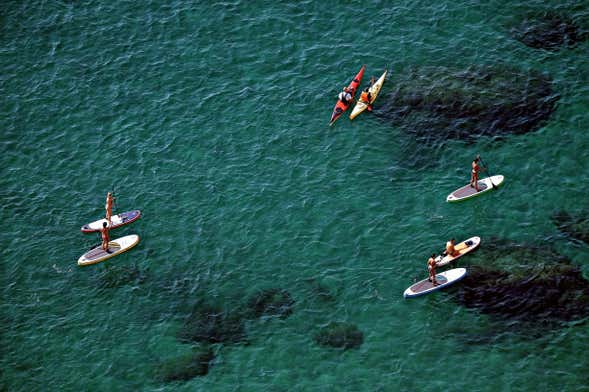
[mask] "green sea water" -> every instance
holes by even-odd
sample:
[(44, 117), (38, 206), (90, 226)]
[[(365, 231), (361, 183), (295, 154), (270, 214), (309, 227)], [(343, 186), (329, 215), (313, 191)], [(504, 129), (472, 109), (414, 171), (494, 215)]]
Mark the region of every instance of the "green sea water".
[[(589, 390), (589, 326), (583, 322), (528, 336), (517, 323), (499, 325), (486, 315), (460, 306), (445, 291), (415, 300), (403, 300), (403, 289), (426, 274), (425, 260), (449, 238), (496, 237), (533, 245), (551, 242), (589, 277), (589, 247), (564, 239), (549, 218), (556, 209), (588, 208), (589, 41), (553, 52), (526, 47), (509, 34), (510, 22), (522, 11), (544, 8), (566, 9), (587, 23), (589, 9), (580, 3), (527, 1), (229, 1), (63, 1), (5, 1), (0, 12), (0, 104), (2, 259), (0, 389), (10, 391), (150, 390), (167, 391), (472, 391)], [(389, 69), (381, 100), (393, 91), (397, 75), (420, 65), (467, 67), (502, 63), (524, 71), (537, 70), (549, 75), (560, 98), (555, 112), (539, 130), (499, 140), (455, 141), (429, 149), (416, 149), (414, 140), (394, 125), (366, 112), (351, 123), (345, 115), (332, 128), (327, 125), (337, 94), (364, 63), (367, 67), (365, 78)], [(183, 382), (164, 383), (154, 375), (160, 363), (191, 350), (176, 337), (191, 304), (201, 299), (230, 309), (265, 287), (286, 289), (296, 302), (291, 317), (249, 320), (246, 325), (248, 344), (216, 344), (209, 374)], [(136, 233), (142, 238), (137, 248), (104, 263), (82, 269), (75, 264), (79, 256), (98, 240), (80, 232), (81, 225), (102, 217), (106, 191), (116, 191), (118, 211), (141, 209), (141, 220), (112, 232), (113, 237)], [(470, 160), (480, 152), (494, 173), (507, 177), (501, 190), (457, 206), (444, 202), (447, 194), (468, 181)], [(354, 323), (365, 335), (362, 346), (345, 351), (318, 346), (312, 336), (331, 321)], [(134, 268), (142, 278), (105, 288), (104, 274), (116, 267)]]

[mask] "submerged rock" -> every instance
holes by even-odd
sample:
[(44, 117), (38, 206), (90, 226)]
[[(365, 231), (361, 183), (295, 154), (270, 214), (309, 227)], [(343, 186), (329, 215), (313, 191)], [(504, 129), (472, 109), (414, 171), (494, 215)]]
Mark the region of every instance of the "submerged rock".
[(450, 139), (472, 141), (481, 136), (495, 137), (510, 134), (521, 134), (538, 129), (550, 116), (555, 109), (555, 104), (559, 97), (552, 91), (552, 80), (547, 76), (535, 71), (523, 72), (507, 67), (473, 67), (465, 70), (440, 67), (422, 67), (400, 73), (395, 82), (395, 90), (381, 101), (383, 105), (379, 115), (418, 139), (418, 143), (430, 145), (441, 144)]
[(275, 288), (261, 290), (248, 300), (248, 307), (253, 313), (255, 317), (270, 316), (275, 316), (284, 319), (293, 313), (293, 307), (295, 302), (288, 291)]
[(235, 343), (245, 341), (246, 335), (244, 324), (244, 320), (240, 311), (230, 312), (205, 304), (197, 304), (179, 332), (178, 336), (180, 340), (190, 342), (223, 343)]
[(363, 333), (355, 325), (341, 322), (331, 322), (317, 333), (314, 337), (314, 339), (319, 345), (345, 349), (355, 348), (360, 346), (363, 342)]
[(455, 294), (456, 301), (467, 307), (478, 309), (485, 313), (504, 319), (527, 321), (543, 325), (578, 320), (589, 316), (589, 282), (583, 278), (580, 269), (570, 264), (566, 258), (548, 247), (526, 246), (506, 241), (490, 241), (469, 259), (474, 265), (469, 268), (469, 274), (461, 283)]
[(552, 215), (552, 220), (559, 230), (573, 238), (589, 244), (589, 215), (576, 213), (574, 217), (565, 211), (558, 211)]
[(214, 354), (211, 348), (207, 346), (199, 349), (194, 349), (192, 353), (170, 359), (160, 364), (156, 371), (157, 378), (165, 382), (182, 381), (186, 381), (198, 376), (203, 376), (208, 374), (211, 361), (214, 359)]
[(479, 267), (470, 268), (469, 274), (463, 281), (460, 289), (456, 295), (459, 302), (467, 307), (476, 308), (486, 313), (504, 318), (521, 320), (544, 324), (549, 324), (553, 322), (578, 320), (589, 316), (589, 283), (582, 276), (580, 270), (574, 267), (561, 265), (545, 269), (539, 274), (530, 273), (527, 278), (514, 277), (505, 272)]
[(537, 13), (530, 13), (524, 16), (517, 25), (511, 28), (511, 33), (513, 37), (528, 46), (537, 49), (544, 49), (554, 51), (558, 50), (562, 47), (570, 47), (587, 39), (588, 34), (581, 29), (570, 16), (566, 14), (552, 11)]

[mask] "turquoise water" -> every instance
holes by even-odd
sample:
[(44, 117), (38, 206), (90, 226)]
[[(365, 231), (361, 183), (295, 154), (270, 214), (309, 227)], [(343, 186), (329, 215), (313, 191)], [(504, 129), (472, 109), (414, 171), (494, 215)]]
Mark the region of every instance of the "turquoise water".
[[(498, 327), (488, 316), (461, 307), (444, 292), (408, 302), (401, 293), (416, 277), (425, 276), (425, 259), (450, 237), (492, 236), (528, 243), (551, 242), (589, 276), (588, 247), (564, 240), (549, 219), (555, 209), (589, 207), (586, 190), (589, 173), (585, 160), (589, 146), (589, 41), (553, 53), (529, 48), (509, 36), (509, 22), (520, 11), (568, 3), (491, 1), (317, 2), (194, 2), (153, 0), (142, 2), (13, 1), (5, 4), (1, 14), (1, 119), (2, 271), (3, 283), (0, 388), (7, 390), (202, 390), (211, 391), (362, 390), (481, 390), (589, 390), (589, 327), (576, 322), (532, 339), (514, 325)], [(420, 64), (461, 67), (499, 64), (549, 73), (561, 98), (550, 120), (538, 131), (497, 141), (485, 139), (469, 144), (455, 140), (431, 152), (437, 161), (417, 166), (413, 140), (394, 126), (365, 113), (351, 124), (344, 116), (332, 127), (327, 126), (337, 93), (365, 63), (368, 76), (391, 70), (381, 95), (393, 92), (396, 75)], [(248, 344), (214, 345), (215, 359), (207, 375), (184, 382), (164, 384), (153, 375), (160, 362), (191, 350), (176, 338), (188, 305), (199, 298), (232, 307), (262, 288), (288, 289), (297, 303), (288, 319), (260, 319), (247, 322)], [(142, 238), (137, 248), (106, 263), (79, 269), (75, 260), (97, 240), (78, 231), (83, 224), (102, 217), (106, 191), (116, 190), (118, 211), (142, 209), (142, 219), (111, 234), (115, 236), (136, 233)], [(502, 190), (457, 206), (445, 203), (446, 194), (467, 181), (470, 161), (481, 152), (494, 172), (507, 176)], [(365, 336), (360, 348), (344, 351), (317, 346), (312, 336), (331, 320), (355, 323)], [(101, 277), (113, 265), (140, 269), (143, 278), (117, 287), (103, 287)], [(587, 22), (589, 11), (578, 6), (574, 12)], [(330, 300), (321, 300), (317, 288), (330, 292)]]

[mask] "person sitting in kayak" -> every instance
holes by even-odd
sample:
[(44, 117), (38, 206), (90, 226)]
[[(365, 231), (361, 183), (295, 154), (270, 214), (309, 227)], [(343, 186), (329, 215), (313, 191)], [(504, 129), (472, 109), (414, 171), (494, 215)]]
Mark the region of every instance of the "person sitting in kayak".
[(109, 232), (109, 226), (107, 222), (103, 222), (102, 229), (101, 228), (102, 248), (106, 253), (111, 253), (108, 247), (109, 243), (110, 240), (108, 230)]
[(453, 238), (447, 242), (446, 245), (446, 249), (444, 253), (446, 255), (448, 255), (454, 257), (460, 254), (460, 252), (456, 251), (455, 248), (455, 239)]
[(109, 228), (112, 224), (111, 218), (112, 216), (112, 211), (114, 200), (114, 198), (111, 192), (108, 192), (107, 194), (105, 207), (106, 213), (106, 219), (108, 222)]
[(344, 87), (342, 91), (342, 92), (339, 93), (338, 98), (344, 105), (347, 105), (352, 102), (353, 98), (351, 93), (352, 91), (352, 89), (348, 87)]
[(370, 85), (363, 90), (360, 97), (360, 101), (364, 102), (367, 106), (367, 110), (370, 111), (372, 110), (372, 106), (371, 103), (372, 97), (370, 91), (370, 89), (374, 83), (375, 80), (374, 77), (371, 77)]
[(427, 265), (429, 274), (429, 278), (428, 280), (433, 283), (434, 287), (438, 285), (436, 278), (436, 262), (435, 257), (436, 259), (436, 255), (434, 252), (429, 259), (428, 258)]
[(471, 178), (470, 182), (470, 186), (475, 188), (476, 192), (479, 192), (478, 183), (478, 174), (482, 169), (479, 164), (480, 160), (480, 159), (479, 155), (473, 160), (472, 165)]

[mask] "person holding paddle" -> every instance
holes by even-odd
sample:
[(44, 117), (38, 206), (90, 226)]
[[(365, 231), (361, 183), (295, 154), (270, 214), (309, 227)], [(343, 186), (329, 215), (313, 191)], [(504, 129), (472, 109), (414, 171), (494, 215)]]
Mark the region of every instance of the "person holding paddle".
[(433, 253), (429, 259), (428, 258), (427, 264), (429, 275), (429, 281), (435, 286), (439, 285), (438, 284), (436, 280), (436, 265), (437, 263), (435, 259), (437, 254)]
[(479, 165), (480, 161), (480, 155), (476, 155), (478, 156), (473, 160), (472, 165), (471, 178), (470, 182), (470, 186), (475, 188), (476, 191), (479, 192), (478, 183), (479, 177), (478, 179), (478, 174), (481, 170), (485, 170)]
[(112, 226), (111, 216), (112, 218), (112, 211), (114, 200), (115, 199), (112, 193), (108, 192), (107, 194), (105, 207), (106, 213), (106, 219), (110, 228), (111, 224)]
[(352, 93), (352, 89), (346, 86), (343, 89), (338, 96), (338, 99), (345, 105), (347, 105), (353, 101)]

